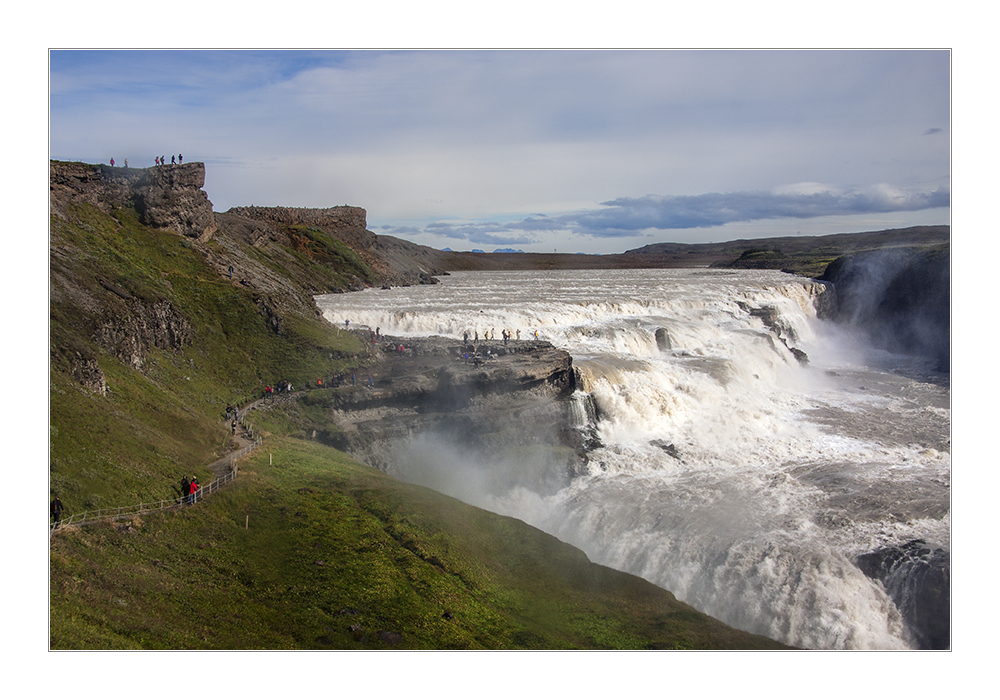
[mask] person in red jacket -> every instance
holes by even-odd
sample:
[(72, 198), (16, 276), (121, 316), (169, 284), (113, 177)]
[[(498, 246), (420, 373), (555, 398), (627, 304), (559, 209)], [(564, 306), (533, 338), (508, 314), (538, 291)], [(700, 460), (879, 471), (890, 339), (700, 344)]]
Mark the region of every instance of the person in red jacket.
[(190, 500), (192, 504), (197, 500), (197, 493), (200, 487), (196, 476), (193, 476), (190, 485)]

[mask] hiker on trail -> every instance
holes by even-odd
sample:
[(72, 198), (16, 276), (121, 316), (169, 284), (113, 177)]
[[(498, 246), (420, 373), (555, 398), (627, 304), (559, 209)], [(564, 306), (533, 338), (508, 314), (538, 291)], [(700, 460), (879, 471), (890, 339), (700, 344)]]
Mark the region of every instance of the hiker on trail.
[(322, 386), (322, 380), (319, 376), (317, 379), (317, 387), (321, 388)]
[(158, 166), (160, 165), (159, 156), (155, 156), (154, 159), (155, 165)]
[(190, 483), (186, 476), (182, 476), (181, 483), (182, 503), (188, 503), (191, 490)]
[(178, 162), (181, 163), (183, 162), (183, 157), (180, 153), (178, 156)]
[(172, 155), (171, 158), (171, 164), (176, 164), (175, 156)]
[(519, 342), (520, 340), (520, 329), (517, 329), (516, 332), (516, 338)]
[(63, 509), (63, 505), (57, 495), (54, 495), (50, 505), (50, 511), (53, 521), (54, 527), (58, 527)]
[(349, 319), (346, 319), (345, 322), (345, 329), (349, 327), (349, 323), (350, 323)]
[(228, 270), (229, 278), (232, 279), (234, 270), (232, 265), (230, 265), (229, 267), (228, 265)]
[(231, 433), (234, 437), (235, 436), (237, 425), (237, 424), (236, 420), (233, 420), (231, 424)]
[(231, 404), (227, 404), (226, 409), (226, 419), (227, 421), (231, 420), (232, 414), (232, 408)]
[(113, 156), (110, 160), (110, 164), (112, 167), (116, 164), (115, 163)]
[(124, 160), (124, 167), (127, 168), (128, 168), (128, 161), (126, 157)]
[(468, 335), (469, 335), (467, 331), (465, 331), (463, 335), (463, 342), (464, 344), (468, 344)]
[(234, 405), (233, 410), (233, 416), (234, 422), (239, 420), (238, 415), (238, 407)]
[(197, 493), (200, 487), (196, 476), (193, 476), (191, 482), (190, 487), (191, 493), (190, 498), (192, 505), (197, 499)]

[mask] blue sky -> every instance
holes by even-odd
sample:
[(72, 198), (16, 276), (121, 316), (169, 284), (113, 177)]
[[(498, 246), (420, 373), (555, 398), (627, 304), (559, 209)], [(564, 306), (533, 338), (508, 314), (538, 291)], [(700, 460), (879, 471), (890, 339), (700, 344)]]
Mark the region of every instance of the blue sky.
[(812, 235), (950, 222), (951, 53), (943, 50), (465, 51), (54, 51), (49, 52), (49, 155), (55, 159), (151, 166), (155, 155), (183, 154), (185, 160), (207, 163), (206, 191), (217, 211), (248, 204), (317, 207), (350, 204), (367, 209), (369, 229), (438, 248), (613, 253), (661, 241), (700, 242), (782, 235)]

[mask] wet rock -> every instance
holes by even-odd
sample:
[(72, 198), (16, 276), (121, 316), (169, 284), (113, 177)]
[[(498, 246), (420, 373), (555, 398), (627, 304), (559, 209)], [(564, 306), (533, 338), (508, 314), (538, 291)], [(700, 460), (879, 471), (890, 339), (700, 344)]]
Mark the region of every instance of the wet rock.
[(672, 346), (668, 331), (663, 328), (658, 328), (655, 332), (655, 338), (658, 349), (662, 352), (670, 350)]
[(857, 560), (858, 567), (868, 576), (882, 582), (921, 649), (950, 649), (950, 554), (943, 549), (930, 547), (924, 540), (913, 540), (900, 546), (884, 548), (860, 556)]

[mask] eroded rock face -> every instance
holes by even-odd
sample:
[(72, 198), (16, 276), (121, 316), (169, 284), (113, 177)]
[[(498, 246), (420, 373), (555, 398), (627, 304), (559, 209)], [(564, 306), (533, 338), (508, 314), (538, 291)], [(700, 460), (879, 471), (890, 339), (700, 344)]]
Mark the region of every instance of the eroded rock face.
[(142, 223), (152, 227), (171, 230), (181, 235), (205, 241), (210, 239), (217, 229), (211, 203), (202, 188), (205, 181), (205, 163), (196, 162), (179, 165), (164, 165), (151, 168), (119, 168), (102, 165), (50, 161), (50, 202), (52, 214), (65, 218), (68, 206), (72, 203), (88, 203), (106, 212), (116, 208), (131, 206), (138, 212)]
[[(347, 386), (330, 398), (331, 418), (335, 428), (318, 436), (323, 441), (345, 451), (361, 461), (400, 478), (453, 494), (475, 483), (486, 490), (506, 484), (531, 482), (537, 493), (556, 492), (580, 466), (584, 449), (580, 435), (569, 428), (567, 399), (576, 388), (571, 356), (545, 342), (525, 341), (469, 345), (443, 338), (387, 339), (377, 347), (383, 361), (371, 367), (371, 386), (367, 372), (353, 385), (349, 376), (344, 378)], [(452, 468), (465, 473), (469, 482), (447, 484)]]
[(192, 330), (188, 320), (176, 312), (168, 301), (162, 301), (147, 305), (133, 298), (125, 305), (122, 313), (108, 316), (96, 331), (95, 340), (104, 348), (135, 369), (143, 369), (149, 346), (169, 350), (178, 350), (192, 343)]
[(275, 225), (292, 226), (296, 225), (313, 226), (323, 229), (331, 229), (336, 231), (336, 237), (354, 248), (369, 250), (375, 248), (377, 236), (366, 229), (366, 209), (347, 205), (325, 208), (273, 207), (247, 206), (230, 208), (226, 214)]
[(834, 284), (833, 306), (824, 309), (824, 315), (864, 331), (875, 344), (893, 352), (926, 357), (935, 360), (937, 372), (950, 372), (950, 247), (928, 250), (898, 248), (863, 252), (838, 258), (828, 266), (823, 279)]
[(158, 228), (174, 230), (182, 235), (208, 241), (217, 229), (211, 203), (202, 188), (205, 181), (204, 163), (190, 163), (182, 165), (165, 165), (143, 170), (144, 176), (133, 187), (133, 203), (144, 224)]

